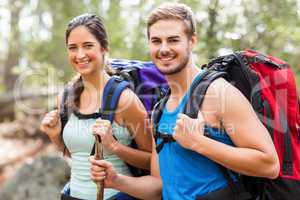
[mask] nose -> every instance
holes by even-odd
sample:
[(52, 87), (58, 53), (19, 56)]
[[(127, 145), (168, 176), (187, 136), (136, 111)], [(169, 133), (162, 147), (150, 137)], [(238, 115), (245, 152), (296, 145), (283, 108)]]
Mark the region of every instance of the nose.
[(85, 52), (83, 48), (78, 48), (78, 50), (76, 56), (77, 59), (81, 59), (85, 57)]
[(163, 52), (168, 52), (169, 51), (169, 47), (167, 43), (168, 42), (162, 42), (161, 44), (160, 51)]

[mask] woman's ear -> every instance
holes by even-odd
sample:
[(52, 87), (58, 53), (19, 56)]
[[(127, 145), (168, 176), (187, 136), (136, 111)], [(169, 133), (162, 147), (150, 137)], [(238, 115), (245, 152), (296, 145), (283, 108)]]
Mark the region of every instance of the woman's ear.
[(109, 65), (109, 55), (107, 51), (103, 53), (103, 65), (105, 66)]

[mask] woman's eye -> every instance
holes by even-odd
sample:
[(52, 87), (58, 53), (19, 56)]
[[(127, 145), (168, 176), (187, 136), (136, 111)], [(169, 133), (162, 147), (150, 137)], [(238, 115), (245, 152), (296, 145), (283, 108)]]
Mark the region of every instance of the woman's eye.
[(75, 46), (71, 46), (67, 48), (70, 50), (71, 50), (71, 51), (76, 49), (76, 47)]
[(158, 40), (152, 40), (152, 43), (155, 44), (159, 44), (161, 42)]

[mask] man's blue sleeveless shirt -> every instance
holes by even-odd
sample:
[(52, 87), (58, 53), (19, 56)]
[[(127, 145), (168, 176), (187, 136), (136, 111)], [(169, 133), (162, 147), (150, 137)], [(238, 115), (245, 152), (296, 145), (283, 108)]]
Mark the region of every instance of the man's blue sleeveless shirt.
[[(218, 164), (205, 157), (200, 154), (182, 147), (176, 142), (169, 143), (166, 143), (159, 154), (159, 161), (160, 173), (163, 184), (163, 200), (193, 200), (208, 193), (227, 186), (227, 182), (220, 170)], [(158, 127), (159, 132), (167, 134), (173, 134), (173, 129), (176, 123), (177, 115), (182, 112), (185, 105), (188, 99), (189, 90), (185, 96), (182, 99), (175, 111), (169, 112), (165, 106)], [(209, 133), (210, 137), (223, 143), (234, 145), (228, 136), (228, 135), (220, 132), (216, 129), (208, 127), (206, 129)], [(201, 72), (193, 82), (197, 79), (201, 78)], [(158, 139), (157, 144), (160, 144), (161, 139)]]

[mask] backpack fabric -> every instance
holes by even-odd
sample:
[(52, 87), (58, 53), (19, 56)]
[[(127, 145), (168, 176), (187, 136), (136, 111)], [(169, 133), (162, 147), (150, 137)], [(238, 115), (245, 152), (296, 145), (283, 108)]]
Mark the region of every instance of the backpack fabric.
[[(279, 177), (273, 180), (269, 179), (250, 177), (241, 175), (240, 180), (254, 199), (279, 200), (300, 199), (300, 132), (300, 105), (296, 87), (295, 77), (288, 63), (271, 56), (267, 56), (252, 50), (246, 50), (228, 55), (215, 58), (206, 65), (203, 66), (206, 70), (198, 86), (194, 89), (195, 91), (186, 107), (184, 112), (189, 114), (189, 116), (196, 118), (208, 86), (216, 79), (222, 77), (239, 89), (250, 102), (260, 120), (268, 130), (273, 140), (280, 162), (280, 172)], [(167, 97), (158, 104), (154, 113), (154, 134), (156, 130), (156, 123), (159, 119), (163, 102), (166, 102)], [(228, 170), (221, 166), (220, 168), (229, 182), (233, 182), (228, 174)], [(174, 140), (171, 138), (165, 138), (166, 143)], [(161, 137), (159, 134), (154, 137)]]
[(227, 72), (224, 78), (235, 85), (247, 98), (251, 104), (260, 120), (268, 130), (273, 140), (280, 162), (280, 173), (278, 178), (274, 180), (241, 176), (241, 179), (248, 190), (255, 196), (260, 196), (261, 199), (276, 200), (300, 199), (300, 106), (299, 98), (297, 93), (295, 77), (288, 63), (272, 56), (263, 54), (252, 50), (245, 50), (245, 51), (217, 58), (211, 61), (206, 67), (214, 74)]
[(165, 95), (168, 89), (168, 86), (164, 76), (156, 67), (152, 62), (146, 62), (134, 60), (116, 59), (111, 59), (110, 65), (117, 71), (117, 75), (121, 77), (129, 83), (131, 88), (137, 95), (141, 101), (144, 105), (149, 116), (151, 115), (153, 108), (158, 101)]

